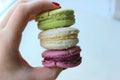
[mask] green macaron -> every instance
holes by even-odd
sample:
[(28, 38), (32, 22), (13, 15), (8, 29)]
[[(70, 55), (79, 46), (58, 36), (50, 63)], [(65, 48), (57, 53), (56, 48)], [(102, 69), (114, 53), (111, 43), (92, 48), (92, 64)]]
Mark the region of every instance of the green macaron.
[(52, 29), (53, 28), (68, 27), (74, 24), (75, 22), (74, 14), (74, 10), (70, 9), (65, 9), (61, 8), (61, 9), (52, 10), (52, 11), (45, 12), (37, 16), (36, 17), (35, 19), (38, 23), (38, 28), (42, 30)]

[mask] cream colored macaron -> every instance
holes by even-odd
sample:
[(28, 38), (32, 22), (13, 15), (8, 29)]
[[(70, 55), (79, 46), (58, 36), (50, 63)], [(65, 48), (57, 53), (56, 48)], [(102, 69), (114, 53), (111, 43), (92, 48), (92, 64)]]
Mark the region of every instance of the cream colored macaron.
[(39, 37), (41, 46), (46, 49), (52, 49), (50, 50), (61, 49), (68, 49), (68, 48), (76, 46), (77, 43), (79, 42), (78, 37), (79, 30), (75, 28), (69, 27), (65, 27), (63, 28), (59, 28), (51, 29), (44, 31), (40, 32)]

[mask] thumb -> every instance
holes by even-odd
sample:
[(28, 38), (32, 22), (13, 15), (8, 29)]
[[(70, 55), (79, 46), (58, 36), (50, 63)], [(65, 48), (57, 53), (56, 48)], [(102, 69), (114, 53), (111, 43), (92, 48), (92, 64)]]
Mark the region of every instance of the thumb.
[(44, 67), (38, 67), (33, 69), (33, 74), (31, 75), (34, 75), (35, 79), (36, 80), (56, 80), (56, 79), (63, 69), (58, 67), (50, 67), (52, 68)]

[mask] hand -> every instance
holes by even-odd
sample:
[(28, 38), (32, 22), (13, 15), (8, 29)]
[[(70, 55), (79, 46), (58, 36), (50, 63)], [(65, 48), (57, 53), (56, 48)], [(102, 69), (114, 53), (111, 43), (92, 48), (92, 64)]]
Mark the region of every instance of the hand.
[(14, 6), (7, 14), (4, 19), (0, 22), (0, 80), (55, 80), (59, 74), (62, 70), (62, 69), (55, 67), (50, 68), (44, 67), (39, 67), (35, 68), (30, 66), (21, 56), (19, 50), (20, 43), (21, 41), (22, 33), (25, 27), (30, 20), (31, 18), (32, 20), (34, 16), (41, 12), (42, 12), (55, 9), (60, 8), (60, 6), (58, 6), (58, 4), (50, 2), (46, 0), (19, 0)]

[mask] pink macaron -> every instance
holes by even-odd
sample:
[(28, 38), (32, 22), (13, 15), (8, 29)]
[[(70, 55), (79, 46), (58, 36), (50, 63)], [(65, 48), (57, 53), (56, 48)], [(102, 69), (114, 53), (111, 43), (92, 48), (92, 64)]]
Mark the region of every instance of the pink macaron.
[(80, 52), (81, 50), (79, 46), (76, 46), (68, 49), (60, 50), (47, 50), (42, 53), (42, 56), (44, 59), (42, 63), (44, 66), (49, 67), (54, 67), (55, 66), (63, 68), (68, 68), (77, 66), (81, 63), (81, 59), (82, 59), (80, 56)]

